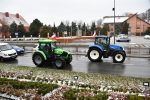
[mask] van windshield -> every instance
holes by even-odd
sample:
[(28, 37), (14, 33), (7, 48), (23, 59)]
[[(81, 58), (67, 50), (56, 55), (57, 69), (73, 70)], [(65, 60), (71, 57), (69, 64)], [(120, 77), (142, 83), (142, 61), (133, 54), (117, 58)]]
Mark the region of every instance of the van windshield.
[(0, 45), (0, 50), (2, 51), (11, 50), (13, 48), (8, 44), (4, 45)]

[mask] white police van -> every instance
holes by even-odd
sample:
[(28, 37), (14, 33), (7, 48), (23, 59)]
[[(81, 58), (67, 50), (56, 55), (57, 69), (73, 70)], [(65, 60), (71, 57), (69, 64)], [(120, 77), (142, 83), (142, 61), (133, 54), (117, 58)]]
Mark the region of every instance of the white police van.
[(17, 53), (16, 52), (12, 47), (12, 46), (7, 43), (0, 43), (0, 59), (9, 59), (13, 58), (14, 59), (17, 57)]

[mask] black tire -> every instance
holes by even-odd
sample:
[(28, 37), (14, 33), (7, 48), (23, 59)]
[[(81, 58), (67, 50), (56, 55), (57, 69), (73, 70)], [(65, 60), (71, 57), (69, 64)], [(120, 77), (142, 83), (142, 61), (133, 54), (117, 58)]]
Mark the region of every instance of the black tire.
[(90, 61), (95, 62), (99, 62), (101, 60), (102, 56), (102, 51), (97, 48), (90, 48), (88, 51), (87, 55)]
[(72, 61), (72, 55), (69, 56), (71, 57), (67, 60), (66, 61), (67, 64), (70, 64)]
[(64, 67), (65, 63), (65, 60), (61, 58), (56, 58), (54, 62), (54, 63), (56, 67), (56, 68), (60, 69)]
[(124, 62), (126, 57), (125, 53), (117, 52), (115, 54), (114, 52), (113, 58), (113, 62), (116, 63), (123, 63)]
[(44, 59), (43, 55), (39, 53), (34, 53), (32, 57), (33, 63), (37, 66), (42, 66), (44, 63), (45, 62)]

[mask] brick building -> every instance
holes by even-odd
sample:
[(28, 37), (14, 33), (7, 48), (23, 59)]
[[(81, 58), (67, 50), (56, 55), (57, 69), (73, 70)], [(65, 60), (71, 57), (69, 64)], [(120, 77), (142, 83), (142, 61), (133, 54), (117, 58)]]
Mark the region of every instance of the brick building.
[[(26, 32), (30, 31), (29, 30), (29, 25), (25, 19), (20, 15), (18, 13), (16, 14), (11, 14), (8, 12), (2, 13), (4, 12), (0, 12), (0, 29), (1, 29), (3, 24), (10, 26), (14, 21), (18, 26), (20, 23), (24, 25)], [(10, 33), (9, 32), (5, 33), (2, 33), (0, 30), (0, 38), (6, 36), (4, 37), (9, 37), (10, 35)]]
[[(127, 33), (131, 34), (136, 35), (141, 35), (142, 32), (145, 32), (149, 27), (150, 29), (150, 23), (147, 22), (138, 17), (137, 14), (133, 14), (135, 15), (123, 16), (115, 16), (115, 23), (117, 24), (122, 23), (126, 21), (129, 25), (129, 32)], [(103, 19), (103, 24), (108, 24), (109, 25), (109, 29), (111, 33), (112, 32), (114, 31), (114, 16), (105, 16)]]

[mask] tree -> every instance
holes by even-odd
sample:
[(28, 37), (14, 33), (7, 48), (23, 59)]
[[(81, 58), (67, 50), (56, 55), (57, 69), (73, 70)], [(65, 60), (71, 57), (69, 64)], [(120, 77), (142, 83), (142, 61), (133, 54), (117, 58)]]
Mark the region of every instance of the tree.
[(55, 22), (51, 30), (51, 32), (57, 33), (57, 30), (58, 32), (56, 25), (55, 27)]
[(40, 28), (44, 25), (37, 19), (33, 20), (33, 21), (30, 25), (29, 30), (31, 34), (33, 37), (37, 37), (39, 35), (40, 31)]
[(150, 28), (148, 28), (145, 32), (144, 34), (146, 35), (150, 35)]
[(91, 31), (93, 34), (96, 29), (96, 27), (95, 22), (92, 22), (91, 29)]
[(45, 25), (41, 27), (41, 29), (40, 33), (41, 37), (47, 37), (48, 33), (52, 32), (51, 31), (51, 27), (46, 25)]
[(128, 34), (128, 32), (129, 24), (125, 21), (123, 24), (121, 33), (124, 34)]
[(108, 24), (104, 24), (103, 28), (101, 30), (101, 35), (107, 35), (107, 33), (109, 30), (109, 25)]
[(70, 36), (71, 30), (71, 26), (70, 28), (69, 23), (67, 23), (66, 26), (66, 30), (69, 36)]
[(102, 28), (100, 27), (96, 27), (96, 34), (101, 35), (101, 32)]
[(62, 21), (58, 27), (58, 31), (60, 35), (61, 34), (65, 31), (66, 31), (66, 27)]
[(86, 36), (86, 32), (87, 28), (85, 22), (82, 26), (81, 31), (82, 29), (82, 35), (85, 36)]
[(9, 31), (11, 33), (11, 37), (15, 37), (15, 33), (17, 32), (17, 25), (14, 21), (10, 26)]
[(23, 24), (21, 22), (18, 26), (18, 37), (23, 37), (24, 34), (25, 36), (25, 32), (26, 32)]
[(77, 28), (77, 26), (75, 22), (72, 22), (71, 28), (72, 30), (72, 36), (76, 36)]

